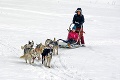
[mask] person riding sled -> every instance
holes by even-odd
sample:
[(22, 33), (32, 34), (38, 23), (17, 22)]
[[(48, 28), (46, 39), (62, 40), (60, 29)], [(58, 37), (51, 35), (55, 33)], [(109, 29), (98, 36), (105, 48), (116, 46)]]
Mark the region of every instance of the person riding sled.
[(73, 44), (77, 42), (78, 42), (79, 38), (79, 33), (76, 33), (76, 28), (74, 26), (70, 32), (69, 32), (67, 40), (68, 40), (68, 43)]
[(76, 8), (78, 9), (74, 12), (76, 13), (73, 18), (73, 24), (74, 24), (73, 28), (75, 28), (78, 33), (80, 33), (79, 37), (80, 35), (80, 41), (78, 41), (78, 43), (79, 45), (81, 41), (81, 46), (85, 46), (84, 38), (83, 33), (84, 33), (83, 28), (83, 23), (85, 22), (84, 19), (84, 15), (82, 13), (82, 9), (80, 8)]

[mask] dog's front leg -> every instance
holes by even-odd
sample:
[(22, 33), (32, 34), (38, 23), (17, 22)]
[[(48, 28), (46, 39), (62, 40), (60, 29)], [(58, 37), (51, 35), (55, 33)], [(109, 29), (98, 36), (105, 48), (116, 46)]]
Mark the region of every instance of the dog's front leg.
[(25, 61), (27, 64), (27, 56), (25, 56)]
[(44, 65), (46, 68), (47, 64), (47, 56), (45, 56), (44, 59)]
[(58, 54), (58, 46), (57, 48), (57, 56)]
[(43, 63), (43, 54), (42, 56), (42, 65)]
[(29, 58), (29, 64), (31, 64), (31, 58)]
[(32, 62), (33, 64), (36, 57), (31, 58), (34, 60)]
[(45, 64), (45, 56), (42, 56), (42, 64)]
[(40, 53), (38, 53), (38, 60), (42, 59), (40, 57)]
[(47, 66), (50, 68), (51, 57), (47, 57)]
[(53, 50), (53, 54), (55, 55), (55, 47)]
[(27, 59), (25, 60), (26, 62), (27, 64)]

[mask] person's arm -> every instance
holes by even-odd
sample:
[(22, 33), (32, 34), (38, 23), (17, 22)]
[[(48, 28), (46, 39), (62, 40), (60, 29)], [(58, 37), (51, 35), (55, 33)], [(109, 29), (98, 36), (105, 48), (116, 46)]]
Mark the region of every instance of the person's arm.
[(80, 22), (79, 21), (79, 26), (83, 25), (84, 21), (85, 23), (84, 15), (82, 15), (81, 18), (82, 18)]
[(76, 21), (76, 19), (77, 15), (75, 14), (73, 18), (73, 24), (76, 24), (74, 25), (79, 26), (79, 22)]
[(75, 24), (75, 20), (76, 18), (74, 14), (73, 20), (73, 24)]
[(85, 22), (84, 15), (82, 15), (82, 22), (81, 23), (83, 24)]

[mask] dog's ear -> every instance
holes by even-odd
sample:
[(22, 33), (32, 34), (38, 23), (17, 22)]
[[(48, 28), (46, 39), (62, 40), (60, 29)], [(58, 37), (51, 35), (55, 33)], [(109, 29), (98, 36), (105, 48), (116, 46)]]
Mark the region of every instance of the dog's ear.
[(56, 38), (54, 38), (54, 41), (56, 41)]
[(30, 40), (29, 42), (28, 40), (28, 44), (31, 44)]
[(42, 43), (39, 44), (42, 45)]
[(33, 45), (34, 43), (34, 41), (32, 40)]
[(36, 44), (37, 47), (39, 44)]

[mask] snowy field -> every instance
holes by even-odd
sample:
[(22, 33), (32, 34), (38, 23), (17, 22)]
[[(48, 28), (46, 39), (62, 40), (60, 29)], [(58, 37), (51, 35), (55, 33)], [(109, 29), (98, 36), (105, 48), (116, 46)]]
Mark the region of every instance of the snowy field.
[[(0, 80), (120, 80), (120, 0), (0, 0)], [(73, 16), (75, 11), (79, 6), (83, 9), (83, 13), (85, 17), (84, 30), (87, 34), (84, 34), (85, 38), (86, 47), (82, 47), (74, 49), (59, 49), (59, 55), (54, 55), (51, 64), (52, 67), (49, 69), (45, 67), (40, 63), (42, 62), (36, 60), (34, 64), (30, 65), (26, 64), (24, 60), (19, 58), (24, 53), (21, 49), (21, 47), (29, 41), (33, 40), (36, 44), (43, 43), (44, 43), (47, 38), (53, 39), (55, 36), (58, 40), (59, 38), (66, 39), (67, 35), (68, 34), (67, 29), (72, 21)]]

